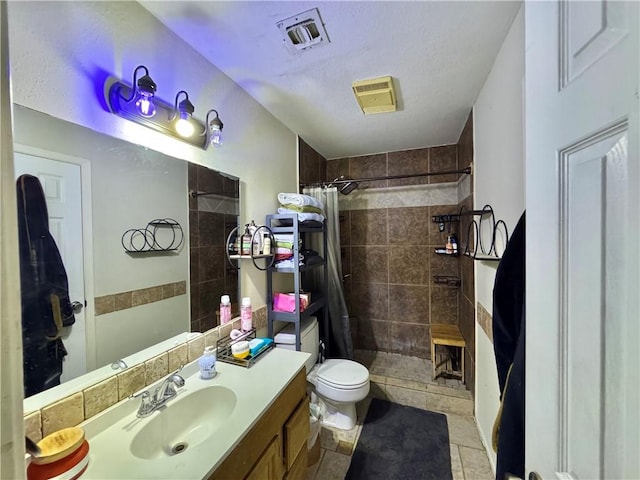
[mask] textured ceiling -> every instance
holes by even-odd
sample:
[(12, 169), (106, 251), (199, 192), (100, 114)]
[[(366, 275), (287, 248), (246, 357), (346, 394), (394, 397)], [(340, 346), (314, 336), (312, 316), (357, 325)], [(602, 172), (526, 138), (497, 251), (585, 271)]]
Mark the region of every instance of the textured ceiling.
[[(328, 159), (455, 143), (521, 2), (394, 1), (354, 2), (219, 1), (201, 2), (177, 1), (139, 1), (146, 9), (243, 88), (277, 118)], [(284, 45), (275, 22), (317, 6), (331, 42), (324, 46), (293, 54)], [(399, 111), (365, 116), (359, 109), (351, 89), (352, 81), (392, 75), (399, 99)]]

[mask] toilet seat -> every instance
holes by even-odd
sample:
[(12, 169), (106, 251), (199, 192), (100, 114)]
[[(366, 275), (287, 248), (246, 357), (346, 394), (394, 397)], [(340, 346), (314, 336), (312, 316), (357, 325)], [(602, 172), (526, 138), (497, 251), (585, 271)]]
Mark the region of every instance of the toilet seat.
[(332, 388), (348, 390), (360, 389), (369, 383), (369, 373), (365, 366), (353, 361), (341, 359), (330, 359), (319, 365), (316, 371), (316, 376), (318, 381)]
[(368, 370), (360, 364), (349, 360), (335, 359), (330, 359), (321, 364), (317, 364), (307, 378), (315, 387), (318, 393), (331, 401), (343, 403), (356, 402), (364, 399), (369, 392), (370, 387)]

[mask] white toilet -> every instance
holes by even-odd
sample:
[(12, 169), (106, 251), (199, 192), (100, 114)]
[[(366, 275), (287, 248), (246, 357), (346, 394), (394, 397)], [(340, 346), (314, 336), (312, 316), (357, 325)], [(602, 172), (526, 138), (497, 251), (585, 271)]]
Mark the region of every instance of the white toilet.
[[(325, 360), (323, 364), (318, 363), (319, 330), (318, 323), (315, 317), (311, 317), (301, 322), (301, 350), (312, 355), (306, 364), (307, 373), (307, 381), (312, 384), (321, 404), (323, 424), (340, 429), (349, 430), (356, 426), (356, 402), (363, 400), (370, 391), (369, 373), (366, 367), (354, 361), (341, 359), (333, 359)], [(295, 325), (291, 323), (274, 336), (274, 341), (277, 347), (295, 350)]]

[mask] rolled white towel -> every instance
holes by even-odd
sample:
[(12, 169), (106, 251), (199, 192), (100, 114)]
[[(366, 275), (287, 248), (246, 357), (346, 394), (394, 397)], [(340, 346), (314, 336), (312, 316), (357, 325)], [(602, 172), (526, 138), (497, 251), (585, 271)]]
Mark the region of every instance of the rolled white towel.
[(309, 206), (313, 206), (322, 209), (324, 205), (320, 201), (313, 197), (307, 195), (294, 193), (278, 193), (278, 200), (282, 205), (286, 205)]

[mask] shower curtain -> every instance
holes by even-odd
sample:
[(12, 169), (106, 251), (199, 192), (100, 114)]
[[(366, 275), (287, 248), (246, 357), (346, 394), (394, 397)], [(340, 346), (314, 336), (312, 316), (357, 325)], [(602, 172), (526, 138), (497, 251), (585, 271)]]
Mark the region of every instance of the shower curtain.
[(308, 187), (302, 192), (321, 201), (324, 206), (324, 214), (326, 218), (327, 234), (327, 250), (324, 254), (327, 260), (328, 272), (328, 300), (331, 336), (329, 356), (352, 359), (354, 355), (351, 334), (349, 316), (344, 295), (340, 245), (338, 192), (336, 187), (323, 188), (313, 187)]

